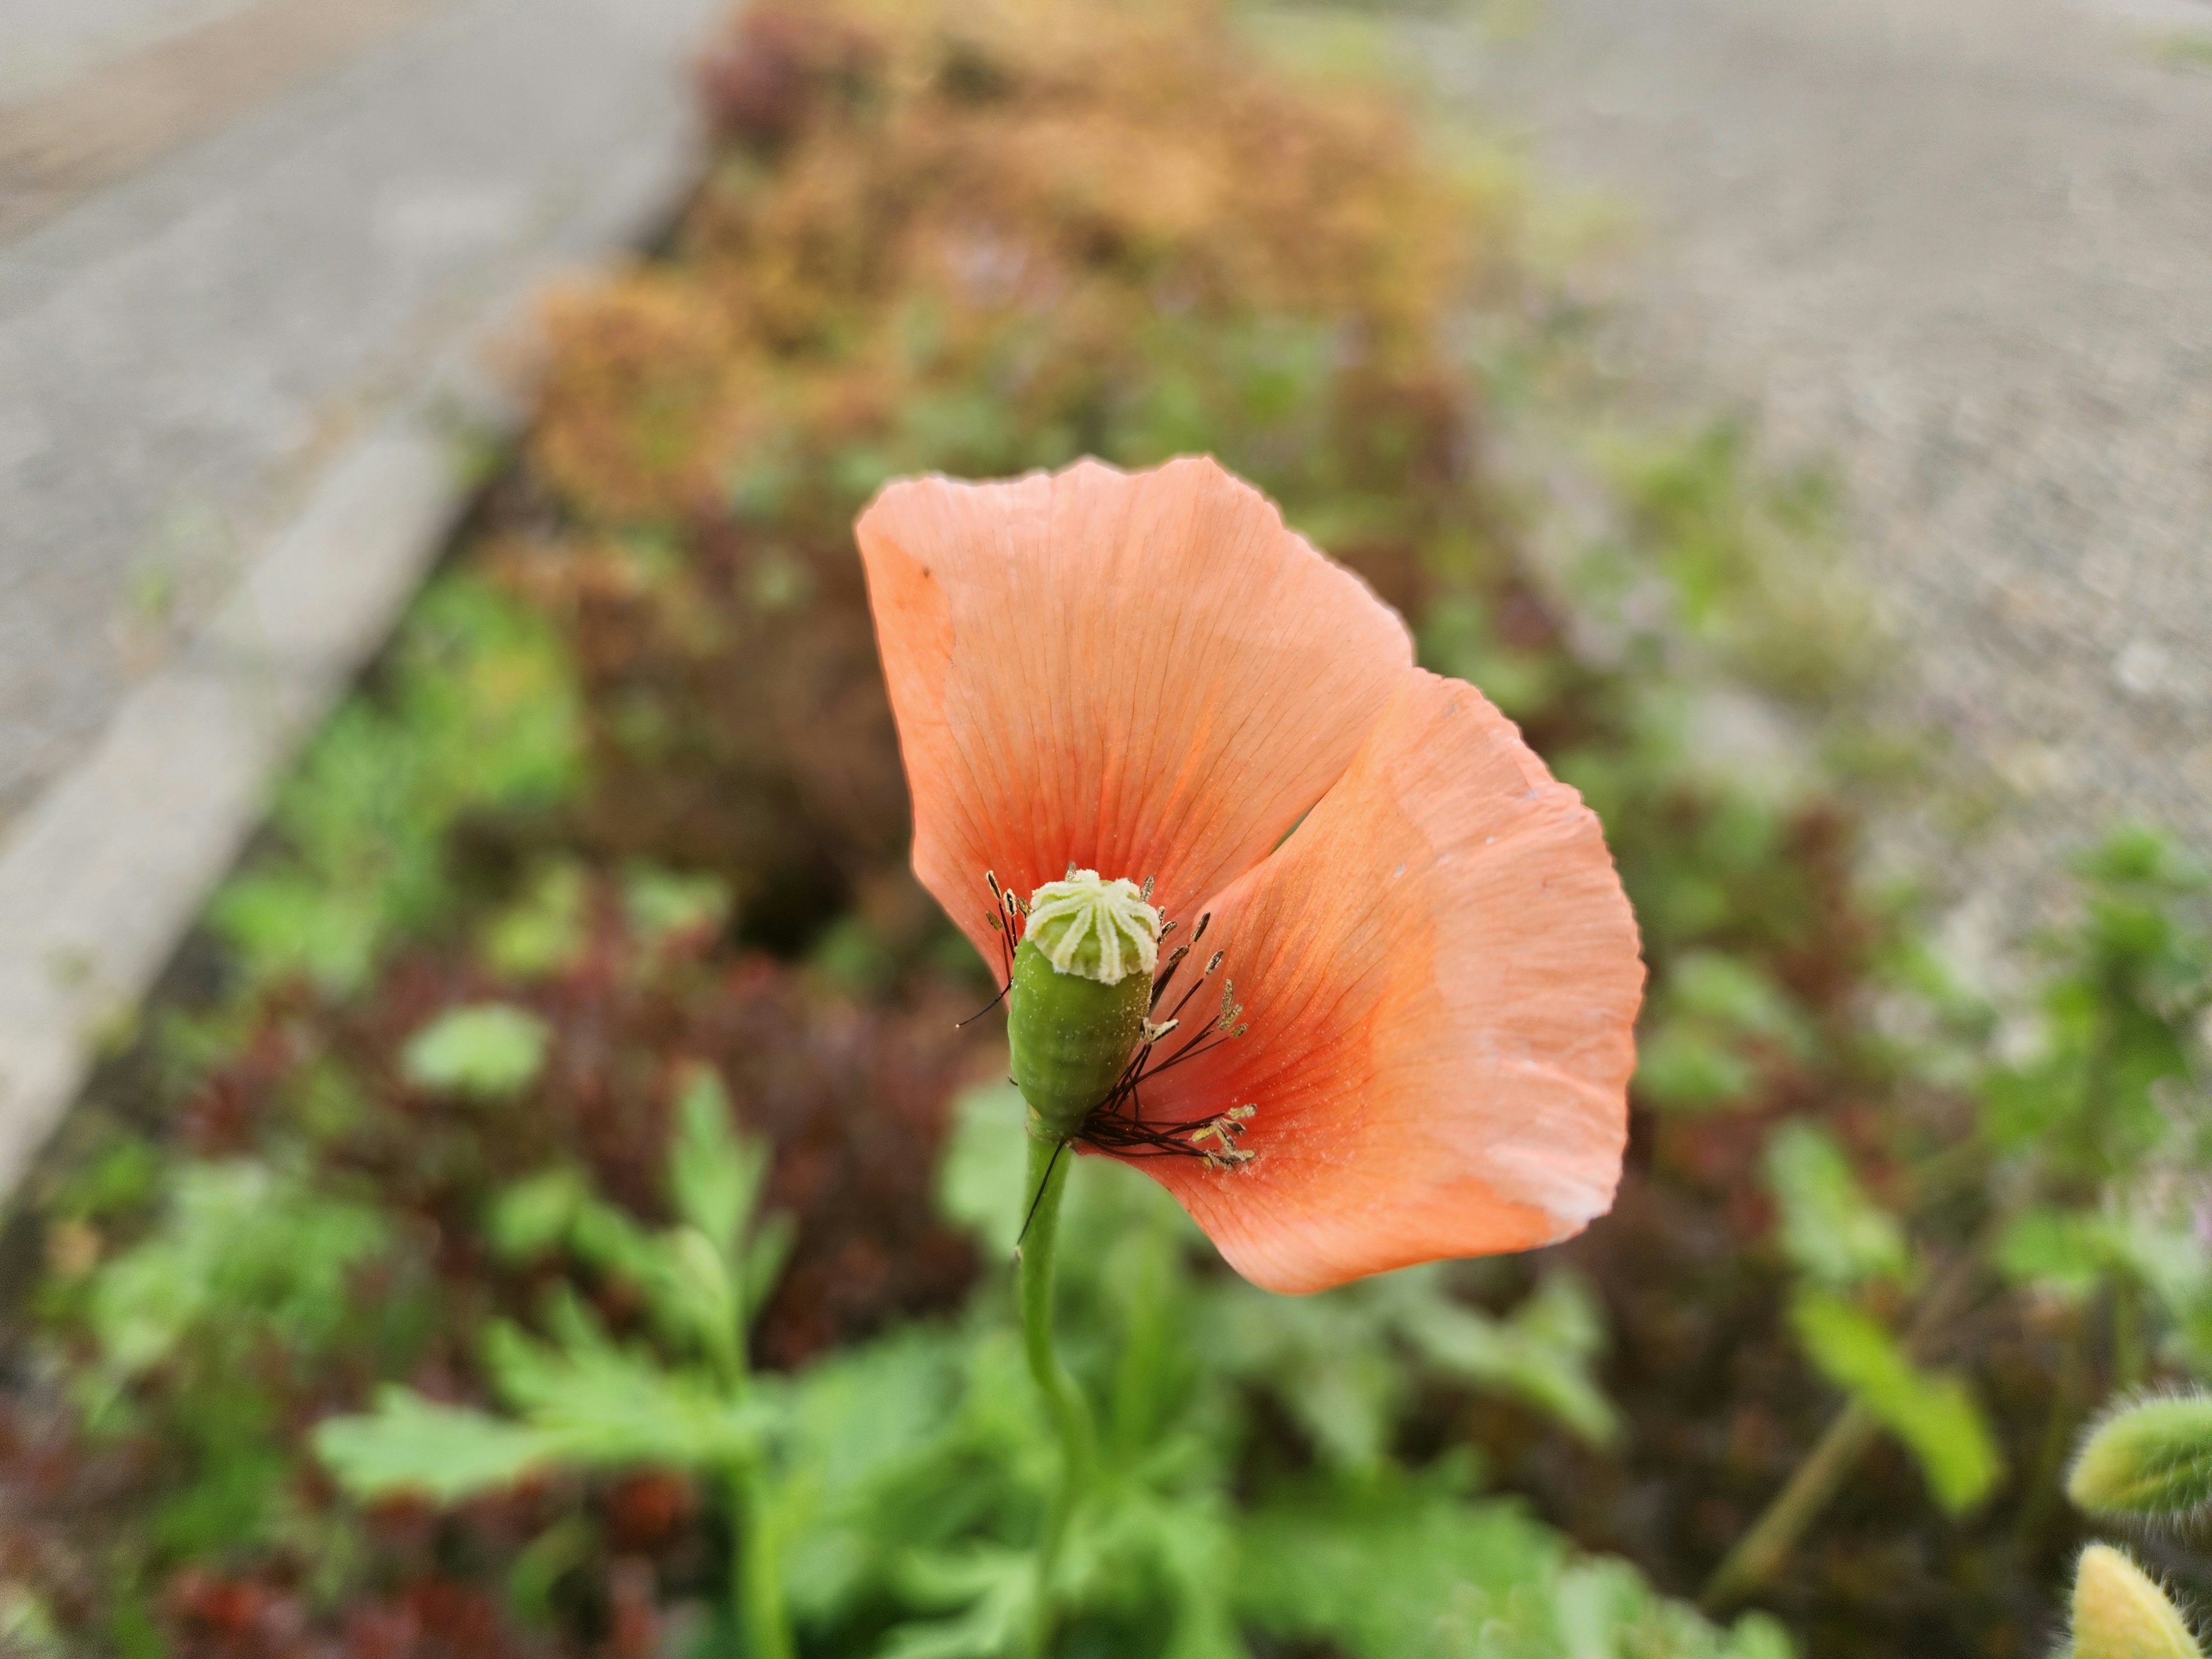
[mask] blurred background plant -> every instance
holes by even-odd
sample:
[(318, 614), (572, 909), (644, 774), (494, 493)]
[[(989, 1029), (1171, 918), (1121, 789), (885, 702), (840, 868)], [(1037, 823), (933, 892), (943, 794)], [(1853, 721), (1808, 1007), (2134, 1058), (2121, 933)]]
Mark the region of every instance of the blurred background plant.
[[(1311, 17), (1096, 0), (836, 4), (749, 7), (703, 71), (714, 167), (662, 258), (548, 303), (543, 400), (529, 436), (374, 674), (313, 746), (176, 975), (39, 1170), (16, 1212), (0, 1431), (0, 1629), (19, 1647), (141, 1655), (777, 1654), (983, 1655), (1018, 1651), (1045, 1595), (1067, 1654), (1311, 1656), (2023, 1655), (2041, 1650), (2084, 1534), (2064, 1488), (2067, 1447), (2102, 1400), (2204, 1370), (2205, 888), (2158, 837), (2124, 831), (2083, 868), (2080, 917), (2048, 940), (2039, 980), (2002, 1001), (1944, 957), (1910, 899), (1874, 896), (1854, 876), (1856, 813), (1877, 787), (1940, 788), (1855, 713), (1879, 652), (1824, 556), (1830, 505), (1819, 479), (1765, 475), (1740, 431), (1628, 432), (1591, 386), (1585, 313), (1528, 252), (1543, 206), (1491, 153), (1421, 131), (1399, 90), (1307, 75)], [(1217, 453), (1409, 617), (1428, 665), (1481, 684), (1606, 820), (1653, 965), (1627, 1180), (1613, 1218), (1540, 1258), (1411, 1273), (1297, 1302), (1227, 1279), (1170, 1205), (1119, 1169), (1079, 1168), (1065, 1244), (1069, 1357), (1099, 1408), (1112, 1479), (1041, 1593), (1028, 1564), (1054, 1451), (1023, 1370), (1006, 1283), (1022, 1148), (988, 1029), (951, 1030), (987, 992), (981, 969), (907, 874), (905, 797), (848, 523), (884, 477), (924, 469), (995, 475), (1092, 453), (1133, 466), (1194, 449)], [(2157, 1563), (2180, 1584), (2209, 1582), (2185, 1535)], [(1674, 1598), (1771, 1608), (1724, 1630)]]

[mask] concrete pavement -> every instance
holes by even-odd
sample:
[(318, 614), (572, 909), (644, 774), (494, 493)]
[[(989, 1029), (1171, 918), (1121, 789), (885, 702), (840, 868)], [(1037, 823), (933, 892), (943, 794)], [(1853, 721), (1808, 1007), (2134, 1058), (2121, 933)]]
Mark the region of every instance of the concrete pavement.
[[(2212, 3), (2174, 0), (1546, 0), (1518, 39), (1447, 25), (1425, 33), (1422, 54), (1480, 118), (1519, 131), (1546, 175), (1612, 198), (1643, 228), (1621, 278), (1617, 351), (1692, 407), (1751, 410), (1774, 453), (1833, 461), (1848, 490), (1850, 556), (1905, 647), (1887, 717), (1948, 736), (1962, 771), (1993, 779), (2005, 805), (1962, 880), (2002, 932), (2030, 913), (2021, 884), (2048, 894), (2056, 860), (2124, 815), (2154, 819), (2212, 854)], [(1941, 865), (1949, 848), (1928, 836), (1917, 854)]]
[[(687, 116), (684, 70), (720, 0), (276, 0), (191, 8), (185, 0), (96, 0), (118, 32), (132, 7), (140, 33), (118, 54), (0, 106), (0, 812), (18, 809), (98, 735), (128, 687), (161, 663), (250, 565), (256, 545), (297, 506), (319, 462), (391, 403), (494, 299), (539, 274), (568, 222), (643, 146), (666, 146)], [(47, 28), (50, 58), (88, 49), (83, 22)], [(12, 12), (0, 17), (0, 62), (10, 58)], [(59, 19), (79, 0), (33, 0)]]
[(0, 64), (29, 64), (17, 40), (44, 41), (43, 70), (0, 76), (0, 1194), (5, 1194), (78, 1087), (100, 1036), (143, 995), (260, 816), (269, 780), (386, 635), (468, 496), (467, 433), (507, 428), (525, 409), (519, 344), (544, 283), (637, 245), (678, 202), (696, 156), (686, 70), (722, 0), (21, 0), (0, 18)]

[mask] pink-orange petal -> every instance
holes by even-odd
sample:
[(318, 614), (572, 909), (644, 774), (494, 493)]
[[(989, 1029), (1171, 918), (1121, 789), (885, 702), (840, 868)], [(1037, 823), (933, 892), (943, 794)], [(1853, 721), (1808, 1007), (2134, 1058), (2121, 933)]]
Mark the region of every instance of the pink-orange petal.
[(1402, 623), (1358, 580), (1288, 530), (1265, 497), (1202, 458), (1132, 475), (1087, 460), (1059, 473), (979, 485), (931, 477), (889, 485), (855, 526), (914, 804), (915, 872), (988, 957), (995, 960), (985, 870), (1023, 897), (1074, 863), (1110, 878), (1158, 878), (1157, 903), (1188, 926), (1193, 905), (1258, 861), (1340, 776), (1407, 672), (1412, 652)]
[[(1182, 1158), (1145, 1159), (1245, 1277), (1278, 1291), (1308, 1291), (1420, 1261), (1529, 1249), (1572, 1234), (1609, 1207), (1620, 1175), (1636, 1015), (1644, 980), (1635, 924), (1595, 819), (1572, 789), (1554, 781), (1512, 725), (1468, 685), (1416, 672), (1345, 775), (1282, 848), (1211, 905), (1249, 1033), (1168, 1073), (1143, 1091), (1146, 1117), (1176, 1121), (1249, 1102), (1257, 1106), (1243, 1143), (1257, 1159), (1227, 1172)], [(1193, 1000), (1188, 1015), (1218, 1014), (1218, 994)]]

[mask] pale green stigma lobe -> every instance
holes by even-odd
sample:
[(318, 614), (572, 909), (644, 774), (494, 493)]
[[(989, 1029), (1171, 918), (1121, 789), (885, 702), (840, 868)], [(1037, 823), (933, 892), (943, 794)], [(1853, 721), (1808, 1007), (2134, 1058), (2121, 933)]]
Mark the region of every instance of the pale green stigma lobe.
[(1161, 914), (1148, 902), (1148, 891), (1125, 878), (1105, 882), (1096, 871), (1071, 868), (1066, 878), (1036, 888), (1029, 902), (1025, 938), (1058, 973), (1087, 978), (1111, 987), (1140, 973), (1148, 978), (1156, 971)]

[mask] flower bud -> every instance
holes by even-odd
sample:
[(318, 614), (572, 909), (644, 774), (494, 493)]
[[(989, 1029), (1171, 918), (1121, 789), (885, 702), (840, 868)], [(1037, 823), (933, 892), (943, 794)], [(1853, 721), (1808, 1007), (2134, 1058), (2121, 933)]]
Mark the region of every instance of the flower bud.
[(2085, 1549), (2080, 1560), (2072, 1599), (2073, 1659), (2203, 1659), (2202, 1652), (2179, 1612), (2159, 1588), (2124, 1552), (2099, 1543)]
[(2198, 1510), (2212, 1502), (2212, 1395), (2197, 1395), (2140, 1401), (2112, 1413), (2090, 1433), (2078, 1454), (2068, 1481), (2068, 1495), (2079, 1508), (2099, 1516), (2145, 1519), (2170, 1518)]
[(1071, 872), (1067, 879), (1038, 888), (1028, 905), (1026, 934), (1015, 956), (1009, 993), (1008, 1028), (1013, 1079), (1048, 1139), (1066, 1139), (1112, 1091), (1137, 1047), (1149, 1008), (1161, 919), (1137, 886), (1126, 879), (1103, 883), (1095, 872)]

